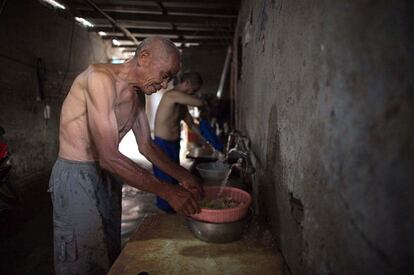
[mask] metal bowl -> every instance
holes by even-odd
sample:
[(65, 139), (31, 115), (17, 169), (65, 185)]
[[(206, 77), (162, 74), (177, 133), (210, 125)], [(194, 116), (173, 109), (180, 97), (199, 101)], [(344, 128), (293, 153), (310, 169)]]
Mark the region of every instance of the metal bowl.
[(244, 231), (248, 226), (251, 216), (251, 211), (249, 211), (247, 215), (244, 219), (238, 221), (227, 223), (212, 223), (201, 221), (196, 220), (191, 218), (187, 218), (188, 223), (191, 230), (195, 237), (201, 240), (206, 242), (217, 243), (225, 243), (234, 241), (239, 240), (242, 236)]
[(217, 181), (221, 181), (225, 179), (230, 169), (230, 165), (225, 163), (215, 162), (204, 162), (197, 165), (196, 168), (200, 175), (204, 180)]

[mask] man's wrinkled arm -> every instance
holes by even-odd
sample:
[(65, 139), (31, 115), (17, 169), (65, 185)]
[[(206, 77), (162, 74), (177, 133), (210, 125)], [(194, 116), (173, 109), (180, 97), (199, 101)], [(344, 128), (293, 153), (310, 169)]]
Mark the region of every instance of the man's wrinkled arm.
[(199, 107), (203, 105), (204, 104), (203, 100), (193, 95), (191, 95), (176, 91), (172, 91), (172, 92), (165, 94), (175, 103), (190, 106)]

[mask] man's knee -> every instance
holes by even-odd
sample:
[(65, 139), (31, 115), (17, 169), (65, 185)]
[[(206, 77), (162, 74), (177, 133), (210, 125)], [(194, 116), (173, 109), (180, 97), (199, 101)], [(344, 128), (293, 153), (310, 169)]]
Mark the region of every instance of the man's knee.
[(106, 274), (110, 267), (109, 254), (108, 249), (105, 244), (105, 241), (103, 236), (97, 237), (92, 234), (84, 234), (80, 233), (76, 234), (76, 230), (55, 228), (55, 252), (54, 250), (55, 258), (55, 268), (56, 274)]

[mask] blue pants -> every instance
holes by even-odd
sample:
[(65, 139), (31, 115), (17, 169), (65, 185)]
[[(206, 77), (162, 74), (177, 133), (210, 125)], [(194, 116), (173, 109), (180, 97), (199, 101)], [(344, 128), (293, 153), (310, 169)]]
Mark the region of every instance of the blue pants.
[[(155, 136), (154, 143), (160, 147), (163, 152), (167, 154), (175, 163), (179, 164), (180, 140), (172, 141), (166, 140)], [(178, 181), (154, 165), (153, 166), (153, 173), (155, 177), (163, 181), (173, 184), (178, 184)], [(156, 204), (158, 208), (168, 213), (175, 213), (174, 209), (170, 206), (168, 202), (161, 198), (157, 196), (156, 200)]]

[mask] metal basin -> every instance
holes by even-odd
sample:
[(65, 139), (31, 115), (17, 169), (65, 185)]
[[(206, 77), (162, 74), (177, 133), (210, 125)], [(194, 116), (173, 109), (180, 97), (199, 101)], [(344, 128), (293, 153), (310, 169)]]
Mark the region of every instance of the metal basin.
[(251, 216), (250, 210), (248, 214), (244, 219), (235, 222), (227, 223), (212, 223), (200, 221), (194, 219), (188, 218), (187, 219), (189, 226), (195, 237), (201, 240), (206, 242), (217, 243), (225, 243), (234, 241), (239, 240), (242, 236), (245, 229), (247, 229)]
[(196, 168), (198, 171), (200, 175), (204, 180), (217, 181), (223, 181), (227, 176), (230, 171), (230, 165), (226, 163), (212, 162), (205, 162), (197, 165)]
[(187, 155), (188, 158), (207, 160), (217, 160), (218, 158), (218, 153), (214, 151), (210, 150), (207, 150), (203, 148), (202, 148), (197, 147), (190, 149)]

